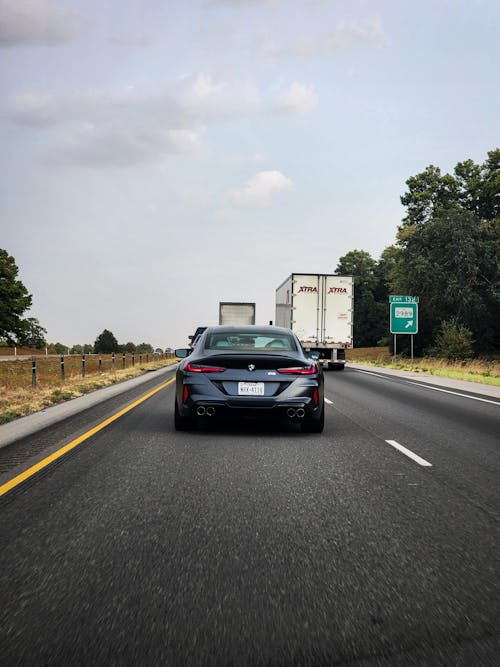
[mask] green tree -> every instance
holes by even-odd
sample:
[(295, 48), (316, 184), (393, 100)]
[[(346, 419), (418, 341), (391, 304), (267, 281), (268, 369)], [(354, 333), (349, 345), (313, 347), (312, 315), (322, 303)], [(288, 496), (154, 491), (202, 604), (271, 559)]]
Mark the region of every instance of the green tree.
[(500, 291), (498, 258), (500, 254), (500, 220), (481, 220), (471, 212), (456, 208), (435, 215), (425, 224), (414, 230), (402, 246), (396, 270), (392, 272), (394, 293), (418, 295), (420, 299), (420, 319), (419, 334), (416, 340), (418, 350), (430, 346), (438, 333), (442, 321), (455, 317), (473, 333), (478, 351), (487, 351), (498, 346), (498, 323), (500, 319)]
[(118, 351), (119, 346), (116, 338), (110, 330), (104, 329), (102, 333), (97, 337), (92, 350), (96, 353), (110, 353)]
[(49, 354), (67, 354), (68, 350), (67, 346), (59, 342), (55, 342), (57, 343), (49, 343), (47, 346), (47, 350)]
[(136, 348), (136, 354), (140, 354), (153, 353), (154, 349), (152, 345), (148, 343), (143, 342), (139, 344), (138, 344)]
[(38, 319), (30, 317), (21, 322), (21, 330), (18, 335), (18, 344), (24, 346), (39, 349), (43, 349), (46, 345), (45, 335), (47, 332), (39, 323)]
[(377, 263), (368, 252), (361, 250), (353, 250), (340, 258), (335, 271), (337, 275), (352, 275), (354, 280), (354, 307), (353, 330), (353, 343), (355, 347), (375, 346), (380, 338), (387, 334), (387, 306), (385, 302), (380, 300), (380, 294), (384, 293), (377, 267)]
[(442, 175), (441, 170), (433, 165), (429, 165), (423, 172), (411, 177), (406, 182), (409, 191), (401, 197), (401, 202), (407, 209), (407, 214), (400, 229), (400, 233), (409, 233), (414, 226), (424, 224), (437, 212), (447, 208), (455, 203), (459, 195), (459, 186), (455, 178), (448, 174)]
[(457, 318), (453, 318), (442, 322), (436, 338), (435, 353), (450, 360), (465, 359), (473, 356), (473, 341), (471, 331), (461, 324)]
[(13, 257), (9, 255), (6, 250), (0, 248), (0, 337), (4, 338), (11, 345), (18, 343), (29, 328), (23, 319), (23, 315), (32, 306), (32, 297), (24, 285), (18, 278), (18, 268)]
[(127, 353), (131, 353), (136, 351), (136, 345), (132, 342), (127, 342), (123, 347), (124, 351)]

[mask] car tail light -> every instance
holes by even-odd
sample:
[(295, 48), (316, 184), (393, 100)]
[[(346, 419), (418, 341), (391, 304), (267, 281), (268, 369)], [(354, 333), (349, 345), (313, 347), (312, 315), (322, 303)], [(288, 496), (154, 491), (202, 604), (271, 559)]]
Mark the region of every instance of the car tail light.
[(315, 364), (309, 366), (303, 367), (297, 367), (279, 368), (277, 369), (279, 373), (287, 374), (302, 375), (311, 375), (316, 373), (318, 371)]
[(319, 393), (317, 388), (315, 388), (313, 392), (313, 401), (316, 406), (318, 406), (319, 402)]
[(186, 403), (189, 396), (189, 393), (187, 385), (184, 385), (183, 390), (183, 403)]
[(222, 367), (207, 366), (195, 364), (188, 362), (185, 368), (186, 371), (200, 373), (220, 373), (225, 371), (226, 369)]

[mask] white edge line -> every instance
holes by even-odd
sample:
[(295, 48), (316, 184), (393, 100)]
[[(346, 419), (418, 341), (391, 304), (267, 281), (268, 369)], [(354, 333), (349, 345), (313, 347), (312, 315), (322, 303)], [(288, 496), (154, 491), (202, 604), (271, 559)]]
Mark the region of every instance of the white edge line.
[(432, 464), (427, 461), (414, 453), (394, 440), (385, 440), (385, 442), (392, 446), (413, 460), (420, 465), (426, 467), (432, 467)]
[(328, 405), (333, 405), (333, 401), (332, 401), (325, 397), (324, 399), (325, 403), (330, 404)]
[(356, 371), (384, 379), (390, 379), (397, 377), (407, 383), (415, 385), (420, 387), (454, 395), (478, 401), (500, 406), (500, 402), (457, 392), (436, 387), (425, 384), (425, 380), (419, 381), (408, 380), (399, 376), (385, 375), (381, 373), (377, 373), (359, 369), (355, 369)]

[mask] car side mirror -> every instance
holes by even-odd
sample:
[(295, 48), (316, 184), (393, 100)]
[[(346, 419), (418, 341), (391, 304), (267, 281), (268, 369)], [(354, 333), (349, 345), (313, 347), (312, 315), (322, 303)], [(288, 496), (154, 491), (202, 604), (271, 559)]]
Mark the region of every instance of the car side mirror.
[(176, 357), (181, 358), (185, 358), (190, 354), (191, 350), (186, 348), (181, 348), (179, 349), (175, 349), (174, 353)]

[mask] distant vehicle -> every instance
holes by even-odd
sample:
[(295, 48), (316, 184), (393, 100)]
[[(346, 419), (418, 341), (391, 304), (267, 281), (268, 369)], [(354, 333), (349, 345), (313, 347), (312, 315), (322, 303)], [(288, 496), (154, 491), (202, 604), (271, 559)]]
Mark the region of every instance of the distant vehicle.
[(189, 336), (188, 338), (190, 342), (189, 348), (192, 350), (195, 346), (201, 335), (206, 329), (208, 327), (205, 326), (201, 327), (197, 327), (194, 334)]
[(343, 370), (345, 365), (346, 350), (352, 348), (353, 334), (353, 276), (341, 276), (326, 274), (303, 274), (293, 273), (276, 289), (276, 325), (293, 329), (305, 350), (316, 358), (323, 368)]
[(269, 326), (220, 326), (206, 328), (194, 350), (187, 349), (175, 349), (176, 356), (182, 359), (176, 374), (175, 423), (176, 430), (188, 430), (195, 427), (201, 419), (212, 418), (226, 419), (232, 416), (250, 415), (256, 417), (273, 416), (282, 417), (299, 423), (303, 432), (320, 433), (324, 427), (324, 390), (322, 369), (311, 359), (306, 357), (296, 336), (288, 329)]
[(256, 304), (248, 302), (219, 302), (219, 325), (254, 325), (256, 320)]

